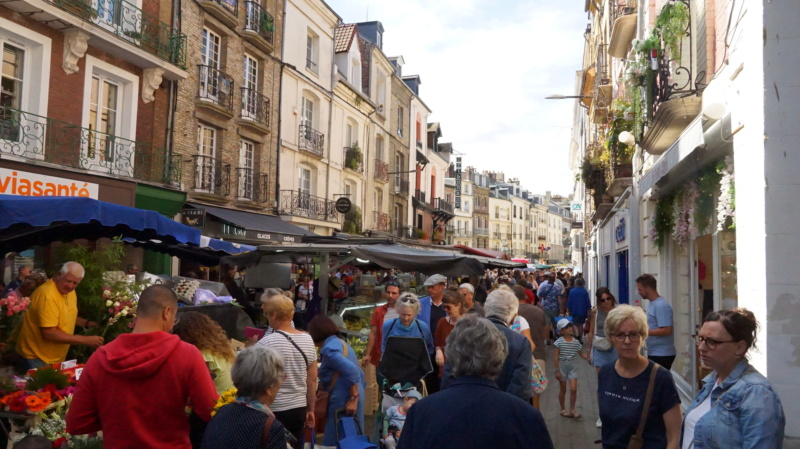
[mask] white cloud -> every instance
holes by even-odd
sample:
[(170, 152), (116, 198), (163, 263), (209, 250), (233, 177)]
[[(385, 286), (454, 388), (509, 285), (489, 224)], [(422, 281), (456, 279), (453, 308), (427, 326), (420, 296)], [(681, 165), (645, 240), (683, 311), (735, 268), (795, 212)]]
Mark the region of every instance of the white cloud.
[(441, 122), (445, 141), (453, 142), (454, 148), (464, 154), (464, 163), (485, 170), (505, 172), (506, 176), (520, 178), (524, 187), (538, 193), (548, 190), (560, 193), (570, 193), (573, 177), (568, 168), (568, 160), (573, 103), (569, 100), (556, 101), (543, 99), (550, 94), (572, 94), (583, 51), (583, 32), (586, 22), (582, 1), (544, 0), (437, 0), (432, 2), (420, 0), (328, 0), (329, 4), (347, 23), (378, 19), (384, 26), (384, 52), (390, 56), (403, 55), (406, 62), (404, 74), (419, 74), (422, 80), (420, 95), (433, 112), (430, 120)]

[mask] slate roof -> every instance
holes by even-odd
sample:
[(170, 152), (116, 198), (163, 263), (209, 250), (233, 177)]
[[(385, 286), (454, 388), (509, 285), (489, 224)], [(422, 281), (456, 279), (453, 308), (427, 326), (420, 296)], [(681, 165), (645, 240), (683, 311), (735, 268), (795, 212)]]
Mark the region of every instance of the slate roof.
[(336, 27), (334, 35), (334, 43), (335, 53), (347, 52), (349, 51), (355, 35), (356, 25), (354, 24), (346, 24)]

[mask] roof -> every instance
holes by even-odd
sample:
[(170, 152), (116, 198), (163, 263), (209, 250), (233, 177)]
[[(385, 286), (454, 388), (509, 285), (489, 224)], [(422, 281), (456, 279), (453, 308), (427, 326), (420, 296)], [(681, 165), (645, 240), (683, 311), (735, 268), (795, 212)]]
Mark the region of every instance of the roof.
[(336, 27), (334, 34), (334, 49), (335, 53), (347, 52), (349, 51), (357, 31), (357, 26), (354, 24), (346, 24)]

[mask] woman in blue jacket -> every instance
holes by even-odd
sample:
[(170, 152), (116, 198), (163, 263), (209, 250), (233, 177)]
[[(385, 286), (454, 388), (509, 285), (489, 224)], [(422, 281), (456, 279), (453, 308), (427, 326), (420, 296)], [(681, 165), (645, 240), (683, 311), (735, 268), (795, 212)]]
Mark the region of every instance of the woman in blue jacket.
[(420, 311), (421, 304), (416, 295), (407, 292), (402, 294), (396, 303), (396, 310), (399, 317), (390, 320), (386, 320), (382, 329), (382, 354), (385, 354), (386, 344), (388, 337), (392, 336), (413, 337), (421, 337), (425, 342), (429, 355), (434, 354), (434, 344), (432, 334), (427, 323), (416, 318)]
[(784, 436), (785, 418), (781, 402), (768, 380), (749, 364), (746, 357), (747, 352), (754, 347), (758, 324), (753, 312), (743, 308), (711, 312), (706, 318), (699, 332), (695, 337), (702, 364), (714, 371), (704, 379), (705, 386), (698, 394), (684, 414), (681, 443), (681, 449), (732, 448), (781, 448)]
[(339, 330), (335, 323), (328, 317), (323, 315), (316, 315), (308, 325), (308, 331), (316, 346), (320, 348), (319, 388), (330, 392), (327, 415), (322, 446), (337, 446), (335, 431), (336, 422), (335, 415), (336, 410), (344, 409), (346, 414), (350, 416), (356, 416), (362, 427), (364, 423), (364, 389), (366, 385), (364, 375), (355, 352), (347, 342), (339, 337)]

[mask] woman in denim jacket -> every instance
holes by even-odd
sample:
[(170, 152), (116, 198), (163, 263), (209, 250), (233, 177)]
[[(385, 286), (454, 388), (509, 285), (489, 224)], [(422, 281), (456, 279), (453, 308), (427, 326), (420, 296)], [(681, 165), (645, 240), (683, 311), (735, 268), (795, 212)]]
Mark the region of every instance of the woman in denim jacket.
[(751, 366), (746, 359), (746, 353), (754, 346), (758, 324), (753, 313), (745, 308), (711, 312), (705, 319), (699, 334), (695, 337), (702, 365), (715, 371), (704, 379), (705, 386), (698, 394), (684, 415), (681, 443), (681, 449), (734, 448), (761, 448), (780, 449), (783, 445), (785, 418), (781, 402), (768, 380)]

